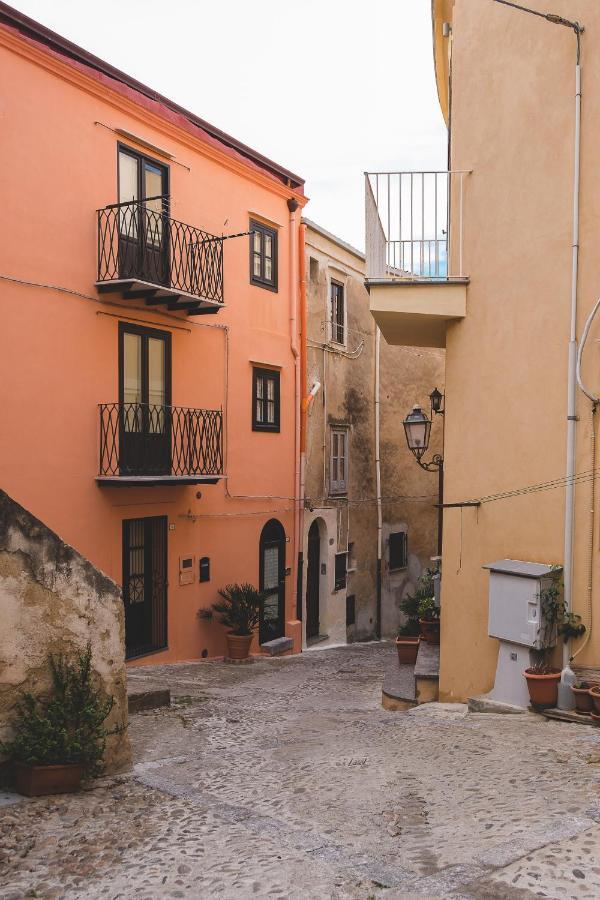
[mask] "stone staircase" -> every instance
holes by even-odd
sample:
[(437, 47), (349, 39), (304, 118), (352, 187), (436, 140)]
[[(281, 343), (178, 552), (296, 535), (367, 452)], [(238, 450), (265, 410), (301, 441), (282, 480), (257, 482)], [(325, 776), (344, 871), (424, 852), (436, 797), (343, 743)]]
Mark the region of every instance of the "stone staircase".
[(387, 710), (405, 711), (417, 705), (438, 700), (439, 692), (439, 662), (440, 650), (439, 646), (421, 640), (415, 666), (409, 665), (399, 665), (395, 645), (391, 645), (390, 652), (390, 660), (386, 669), (382, 689), (382, 706)]

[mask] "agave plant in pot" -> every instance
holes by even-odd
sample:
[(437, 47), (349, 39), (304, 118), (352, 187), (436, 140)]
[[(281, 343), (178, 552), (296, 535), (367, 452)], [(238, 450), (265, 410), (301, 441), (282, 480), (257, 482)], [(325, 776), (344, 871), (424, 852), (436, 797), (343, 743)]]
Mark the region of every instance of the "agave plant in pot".
[(125, 725), (118, 725), (108, 730), (104, 724), (114, 706), (114, 697), (105, 695), (94, 682), (91, 647), (89, 642), (85, 649), (79, 652), (75, 662), (70, 662), (62, 655), (50, 656), (51, 690), (48, 695), (39, 697), (30, 692), (24, 693), (17, 705), (12, 740), (0, 743), (0, 751), (13, 763), (17, 791), (28, 796), (73, 792), (78, 789), (82, 780), (100, 774), (107, 736), (123, 732)]
[(220, 599), (212, 604), (209, 609), (201, 609), (197, 612), (200, 619), (211, 620), (215, 617), (219, 623), (227, 628), (226, 636), (229, 659), (240, 660), (248, 658), (254, 631), (259, 622), (262, 605), (264, 601), (264, 594), (248, 583), (227, 585), (218, 591)]

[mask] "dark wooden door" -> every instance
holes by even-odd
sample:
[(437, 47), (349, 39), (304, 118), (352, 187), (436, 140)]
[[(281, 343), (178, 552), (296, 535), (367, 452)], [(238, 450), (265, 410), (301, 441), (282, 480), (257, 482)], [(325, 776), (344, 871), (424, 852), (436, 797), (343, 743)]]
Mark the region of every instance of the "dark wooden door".
[(120, 322), (119, 335), (120, 393), (119, 400), (120, 408), (119, 463), (121, 475), (165, 475), (171, 472), (171, 441), (172, 421), (171, 398), (171, 334)]
[(308, 537), (307, 589), (306, 622), (306, 638), (316, 637), (319, 633), (319, 601), (320, 579), (320, 533), (318, 523), (314, 520), (310, 527)]
[(125, 641), (127, 659), (167, 647), (167, 517), (149, 517), (123, 521), (123, 598), (125, 613)]
[(284, 635), (285, 629), (285, 531), (279, 520), (271, 519), (264, 527), (261, 533), (260, 542), (259, 570), (260, 590), (266, 595), (261, 611), (259, 627), (259, 639), (261, 644)]
[(129, 149), (119, 148), (119, 278), (133, 278), (159, 285), (170, 285), (169, 237), (168, 170), (163, 166)]

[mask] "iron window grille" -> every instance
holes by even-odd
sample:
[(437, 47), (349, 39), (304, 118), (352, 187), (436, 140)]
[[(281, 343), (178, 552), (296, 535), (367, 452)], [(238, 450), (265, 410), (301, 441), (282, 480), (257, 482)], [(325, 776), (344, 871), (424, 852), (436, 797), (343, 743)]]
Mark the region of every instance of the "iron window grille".
[(330, 310), (331, 332), (331, 341), (340, 344), (345, 344), (345, 297), (344, 286), (337, 281), (331, 280), (330, 285)]
[(267, 226), (251, 219), (249, 228), (251, 233), (250, 248), (250, 283), (276, 292), (278, 288), (278, 234), (276, 229)]
[(335, 554), (335, 591), (337, 591), (345, 589), (347, 585), (347, 552)]
[(347, 493), (348, 485), (348, 429), (335, 427), (331, 429), (330, 440), (330, 493), (336, 495), (342, 495)]
[(252, 396), (252, 427), (254, 431), (261, 431), (280, 432), (280, 373), (273, 370), (253, 367)]
[(396, 532), (389, 535), (389, 566), (390, 570), (406, 569), (408, 562), (408, 536), (406, 532)]

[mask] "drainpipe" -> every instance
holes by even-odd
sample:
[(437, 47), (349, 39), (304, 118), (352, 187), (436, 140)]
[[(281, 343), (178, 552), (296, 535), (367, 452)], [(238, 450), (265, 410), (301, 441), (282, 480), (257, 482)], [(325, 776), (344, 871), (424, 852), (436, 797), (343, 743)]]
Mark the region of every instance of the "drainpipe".
[[(574, 496), (575, 455), (576, 421), (577, 339), (577, 309), (579, 230), (579, 215), (581, 132), (581, 76), (580, 53), (580, 32), (577, 30), (577, 57), (575, 75), (575, 142), (573, 184), (573, 211), (571, 309), (568, 366), (566, 480), (564, 566), (564, 599), (567, 612), (572, 611), (573, 565)], [(563, 669), (568, 669), (571, 651), (571, 641), (563, 645)]]
[[(298, 567), (296, 613), (297, 619), (302, 620), (303, 616), (303, 562), (305, 478), (306, 454), (306, 438), (308, 399), (303, 397), (300, 410), (300, 458), (298, 516)], [(306, 326), (307, 322), (306, 295), (305, 235), (307, 226), (301, 221), (298, 236), (299, 281), (300, 295), (300, 367), (299, 371), (301, 396), (303, 396), (307, 385), (307, 339)]]
[(377, 523), (377, 561), (376, 584), (376, 630), (377, 638), (381, 640), (382, 560), (382, 506), (380, 452), (380, 342), (381, 334), (379, 329), (376, 325), (375, 338), (375, 461), (376, 483)]
[[(299, 497), (300, 493), (300, 436), (301, 432), (300, 411), (300, 358), (298, 342), (297, 311), (298, 277), (298, 240), (296, 234), (296, 213), (300, 203), (294, 198), (290, 198), (287, 202), (289, 213), (289, 306), (290, 332), (290, 346), (294, 361), (295, 396), (294, 403), (295, 429), (294, 454), (295, 465), (294, 482), (294, 540), (293, 544), (295, 561), (297, 567), (301, 536), (299, 519), (300, 509)], [(292, 609), (297, 612), (298, 606), (298, 572), (296, 567), (296, 578), (293, 583), (293, 598)]]

